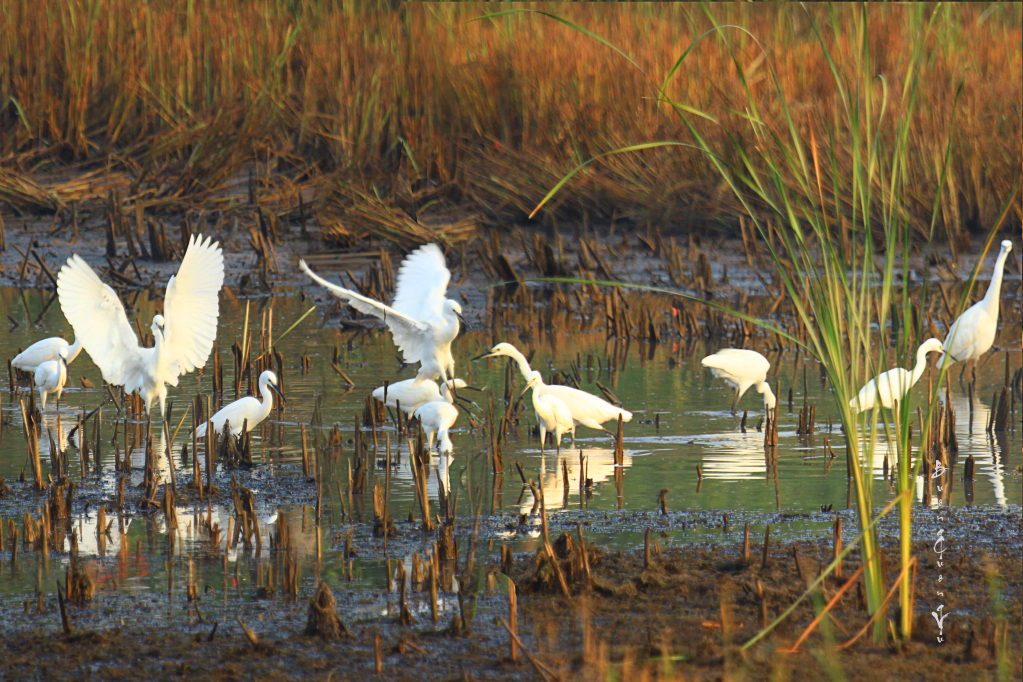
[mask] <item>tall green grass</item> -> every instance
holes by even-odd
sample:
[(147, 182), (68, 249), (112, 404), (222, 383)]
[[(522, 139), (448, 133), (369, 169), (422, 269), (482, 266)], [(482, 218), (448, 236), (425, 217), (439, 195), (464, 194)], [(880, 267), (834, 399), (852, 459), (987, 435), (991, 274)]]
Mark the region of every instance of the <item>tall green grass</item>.
[[(718, 23), (711, 7), (704, 6), (708, 29), (681, 53), (662, 81), (653, 84), (654, 96), (684, 126), (684, 139), (641, 143), (613, 149), (576, 166), (537, 205), (539, 211), (591, 161), (658, 147), (695, 147), (702, 152), (768, 244), (778, 277), (808, 335), (802, 347), (823, 363), (846, 437), (848, 469), (855, 493), (868, 610), (876, 616), (872, 632), (876, 641), (885, 636), (884, 602), (887, 593), (876, 531), (872, 480), (875, 442), (883, 437), (898, 455), (897, 478), (900, 533), (902, 637), (909, 638), (912, 626), (911, 588), (909, 584), (912, 484), (922, 462), (911, 463), (911, 399), (904, 400), (893, 414), (877, 408), (861, 416), (849, 405), (861, 386), (894, 364), (908, 365), (922, 334), (924, 319), (912, 326), (914, 304), (908, 286), (896, 287), (895, 271), (906, 273), (913, 252), (914, 228), (908, 206), (919, 199), (912, 192), (914, 131), (923, 66), (943, 9), (916, 8), (909, 17), (917, 33), (894, 92), (889, 78), (878, 73), (870, 43), (870, 13), (865, 5), (844, 22), (833, 7), (825, 28), (810, 14), (810, 25), (819, 45), (815, 58), (826, 63), (840, 98), (831, 116), (793, 106), (771, 56), (761, 52), (757, 36), (743, 27)], [(744, 94), (742, 108), (730, 112), (744, 121), (746, 129), (721, 141), (704, 133), (705, 123), (720, 124), (718, 114), (671, 93), (673, 82), (689, 77), (690, 60), (709, 40), (722, 43), (734, 69), (720, 88)], [(932, 199), (928, 238), (932, 237), (948, 172), (952, 136), (947, 137), (938, 170), (939, 182)], [(827, 29), (858, 48), (845, 54), (834, 54), (823, 36)], [(988, 246), (1018, 189), (1018, 182), (1007, 195), (988, 237)], [(629, 55), (588, 29), (568, 24), (633, 61)], [(764, 86), (756, 86), (748, 77), (754, 69), (749, 60), (764, 73)], [(945, 111), (927, 114), (954, 119), (958, 96)], [(894, 350), (883, 341), (890, 330), (899, 332)], [(901, 308), (903, 324), (896, 324), (889, 315)], [(944, 84), (953, 92), (962, 92), (961, 82)], [(510, 13), (487, 15), (496, 21)], [(774, 224), (775, 243), (767, 237)], [(923, 429), (929, 429), (933, 408)]]

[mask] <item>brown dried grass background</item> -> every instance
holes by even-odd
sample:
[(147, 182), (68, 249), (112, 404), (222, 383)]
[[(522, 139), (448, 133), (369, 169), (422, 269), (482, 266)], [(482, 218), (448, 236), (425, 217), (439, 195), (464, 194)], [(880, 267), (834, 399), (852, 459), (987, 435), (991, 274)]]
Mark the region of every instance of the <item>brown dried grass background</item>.
[[(0, 14), (0, 131), (0, 201), (22, 201), (34, 178), (102, 164), (134, 178), (133, 191), (150, 193), (150, 201), (204, 196), (232, 184), (251, 163), (318, 181), (328, 189), (377, 186), (388, 198), (406, 190), (412, 201), (462, 203), (497, 220), (522, 218), (566, 171), (592, 156), (619, 146), (654, 140), (692, 141), (687, 130), (656, 97), (655, 87), (686, 48), (713, 25), (702, 8), (683, 4), (532, 4), (600, 34), (634, 58), (648, 79), (610, 49), (570, 28), (532, 14), (470, 22), (483, 14), (527, 5), (316, 2), (312, 0), (195, 1), (139, 2), (135, 0), (4, 0)], [(945, 146), (952, 135), (951, 163), (939, 213), (940, 232), (957, 238), (989, 227), (1021, 173), (1021, 52), (1023, 13), (1019, 5), (952, 4), (943, 6), (929, 40), (909, 147), (911, 214), (920, 227), (928, 225)], [(724, 125), (698, 124), (715, 148), (726, 150), (728, 132), (748, 139), (748, 126), (739, 115), (746, 101), (729, 52), (733, 47), (767, 119), (783, 120), (764, 59), (774, 64), (797, 122), (827, 144), (823, 131), (836, 127), (834, 152), (841, 161), (846, 150), (834, 79), (810, 24), (816, 21), (848, 84), (856, 84), (860, 68), (884, 77), (889, 91), (888, 117), (895, 117), (913, 42), (922, 39), (928, 10), (902, 5), (868, 8), (869, 64), (858, 61), (859, 9), (850, 5), (822, 6), (710, 5), (717, 22), (746, 27), (764, 48), (734, 29), (710, 36), (697, 46), (667, 90), (674, 99), (717, 116)], [(548, 216), (629, 216), (640, 222), (686, 224), (740, 214), (736, 201), (701, 153), (682, 147), (612, 157), (588, 167), (556, 197)], [(51, 209), (59, 189), (38, 181), (47, 197), (34, 208)], [(953, 123), (952, 102), (960, 79), (966, 85)]]

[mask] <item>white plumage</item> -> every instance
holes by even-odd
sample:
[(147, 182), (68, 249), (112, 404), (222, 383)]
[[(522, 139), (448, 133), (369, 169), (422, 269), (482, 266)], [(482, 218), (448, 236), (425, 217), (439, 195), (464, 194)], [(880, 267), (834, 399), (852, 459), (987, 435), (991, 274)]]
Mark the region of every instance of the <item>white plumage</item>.
[[(964, 362), (960, 375), (960, 382), (965, 368), (965, 363), (970, 360), (976, 360), (992, 347), (997, 332), (1000, 294), (1005, 261), (1012, 247), (1011, 241), (1004, 239), (993, 270), (991, 282), (983, 299), (963, 312), (951, 326), (943, 343), (943, 349), (950, 362)], [(939, 366), (944, 360), (944, 355), (939, 360)]]
[(58, 407), (63, 387), (66, 382), (67, 374), (67, 359), (68, 353), (66, 348), (59, 348), (58, 353), (58, 359), (44, 362), (37, 366), (34, 375), (34, 382), (39, 392), (40, 398), (40, 409), (45, 411), (48, 394), (55, 393)]
[[(385, 387), (381, 386), (375, 389), (372, 394), (375, 399), (393, 408), (400, 404), (401, 410), (410, 416), (420, 407), (426, 403), (441, 400), (449, 400), (446, 389), (443, 396), (441, 387), (434, 381), (421, 381), (417, 379), (407, 379), (387, 386), (385, 402)], [(447, 383), (453, 383), (456, 390), (466, 388), (467, 384), (461, 379), (457, 378)]]
[(443, 454), (448, 454), (452, 452), (453, 446), (449, 436), (449, 431), (457, 421), (458, 409), (452, 404), (444, 400), (439, 400), (426, 403), (421, 406), (414, 412), (428, 438), (428, 448), (432, 451), (434, 439), (439, 436), (439, 451)]
[(546, 386), (543, 381), (541, 373), (537, 371), (532, 371), (522, 394), (532, 387), (533, 391), (532, 400), (540, 431), (541, 447), (541, 453), (544, 448), (547, 432), (553, 432), (555, 436), (556, 446), (559, 451), (563, 433), (571, 433), (574, 441), (575, 437), (575, 426), (572, 412), (564, 401), (552, 394), (545, 392)]
[(384, 321), (390, 329), (394, 343), (399, 348), (406, 363), (421, 363), (415, 382), (432, 379), (448, 380), (454, 377), (454, 361), (450, 345), (458, 334), (462, 307), (455, 301), (444, 297), (451, 275), (445, 264), (443, 253), (436, 244), (428, 244), (415, 251), (404, 260), (399, 270), (394, 301), (390, 306), (329, 282), (313, 273), (303, 260), (298, 265), (307, 275), (360, 312), (376, 317)]
[(765, 409), (773, 409), (776, 404), (776, 399), (767, 381), (767, 373), (770, 368), (770, 362), (761, 354), (753, 350), (727, 348), (703, 358), (701, 362), (702, 366), (709, 368), (714, 376), (724, 380), (736, 390), (731, 409), (734, 414), (741, 397), (749, 388), (755, 386), (757, 391), (764, 396)]
[(261, 373), (258, 382), (258, 388), (263, 401), (251, 396), (246, 396), (227, 405), (213, 415), (209, 422), (201, 424), (196, 428), (196, 437), (204, 437), (207, 432), (207, 426), (211, 421), (215, 432), (222, 435), (226, 424), (230, 425), (231, 435), (237, 436), (242, 432), (243, 424), (247, 424), (247, 430), (250, 431), (257, 425), (269, 416), (273, 405), (273, 392), (281, 396), (277, 383), (277, 378), (274, 372), (267, 370)]
[(82, 348), (82, 342), (80, 338), (76, 338), (74, 344), (69, 344), (65, 339), (58, 337), (51, 337), (36, 342), (13, 358), (11, 363), (14, 368), (29, 372), (35, 372), (38, 366), (46, 362), (58, 360), (60, 348), (66, 350), (66, 362), (70, 364), (75, 359)]
[(924, 342), (918, 349), (916, 355), (916, 363), (912, 371), (901, 368), (896, 368), (882, 373), (865, 385), (859, 392), (856, 398), (850, 400), (850, 407), (859, 411), (872, 410), (879, 399), (884, 408), (892, 408), (896, 401), (901, 401), (919, 380), (926, 369), (927, 352), (942, 352), (942, 345), (939, 340), (932, 338)]
[(167, 393), (166, 384), (177, 386), (179, 376), (205, 364), (215, 340), (219, 310), (219, 293), (224, 277), (223, 256), (219, 244), (192, 235), (178, 273), (168, 281), (164, 303), (164, 314), (154, 316), (151, 328), (156, 343), (151, 349), (141, 347), (115, 291), (103, 282), (81, 257), (73, 255), (58, 273), (58, 294), (62, 310), (75, 331), (76, 335), (109, 384), (123, 386), (126, 392), (140, 391), (148, 412), (154, 400), (159, 399), (162, 414)]
[[(552, 395), (560, 399), (570, 411), (575, 422), (587, 427), (611, 433), (601, 425), (612, 420), (617, 420), (620, 414), (625, 422), (631, 421), (632, 413), (589, 393), (569, 386), (540, 384), (534, 391), (540, 390), (540, 395)], [(488, 352), (474, 358), (479, 359), (502, 356), (509, 357), (516, 361), (524, 378), (529, 381), (533, 371), (524, 355), (510, 343), (499, 343)]]

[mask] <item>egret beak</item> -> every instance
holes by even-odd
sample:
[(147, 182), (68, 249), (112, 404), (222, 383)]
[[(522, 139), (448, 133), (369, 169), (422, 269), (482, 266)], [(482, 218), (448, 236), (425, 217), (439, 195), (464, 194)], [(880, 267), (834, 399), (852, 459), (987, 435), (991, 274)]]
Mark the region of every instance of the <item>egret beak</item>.
[(533, 382), (529, 382), (522, 391), (519, 396), (519, 399), (521, 399), (529, 389), (533, 387)]
[(486, 358), (497, 357), (497, 354), (492, 352), (487, 352), (472, 358), (471, 361), (475, 361)]
[(487, 389), (485, 388), (487, 387), (482, 388), (471, 386), (465, 386), (458, 390), (470, 390), (478, 392), (482, 392)]
[(276, 384), (268, 382), (267, 384), (279, 397), (282, 403), (282, 404), (286, 404), (286, 399), (282, 393), (279, 389)]
[(469, 325), (461, 313), (455, 312), (454, 314), (461, 324), (466, 331), (471, 330)]

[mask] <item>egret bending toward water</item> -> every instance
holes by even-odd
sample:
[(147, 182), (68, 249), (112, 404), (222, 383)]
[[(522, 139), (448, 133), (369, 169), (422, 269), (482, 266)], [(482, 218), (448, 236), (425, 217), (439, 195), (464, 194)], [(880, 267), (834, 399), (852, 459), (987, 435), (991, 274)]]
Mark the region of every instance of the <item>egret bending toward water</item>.
[(12, 367), (29, 372), (35, 372), (38, 366), (49, 361), (55, 361), (60, 358), (59, 350), (63, 348), (66, 352), (66, 361), (69, 365), (77, 356), (82, 348), (82, 338), (76, 338), (74, 344), (69, 344), (65, 339), (58, 337), (50, 337), (36, 342), (20, 353), (11, 361)]
[[(950, 357), (950, 362), (963, 362), (959, 380), (961, 384), (967, 361), (976, 360), (991, 348), (997, 332), (1000, 294), (1004, 265), (1012, 246), (1011, 240), (1004, 240), (993, 270), (991, 282), (983, 299), (963, 312), (951, 326), (943, 343), (943, 351)], [(939, 367), (944, 358), (944, 354), (939, 360)]]
[[(630, 421), (633, 414), (585, 391), (562, 385), (547, 385), (542, 383), (534, 388), (534, 393), (539, 390), (541, 395), (553, 395), (563, 401), (570, 411), (574, 420), (583, 426), (604, 431), (613, 436), (615, 436), (601, 425), (609, 420), (617, 420), (620, 414), (624, 422)], [(474, 360), (501, 356), (510, 357), (516, 361), (524, 377), (528, 382), (533, 373), (524, 355), (509, 343), (498, 343), (487, 353), (477, 356)]]
[(714, 376), (724, 380), (735, 389), (731, 412), (735, 413), (739, 401), (744, 393), (751, 387), (755, 387), (757, 392), (763, 395), (766, 410), (774, 409), (776, 405), (776, 398), (767, 381), (767, 373), (770, 368), (770, 363), (762, 354), (751, 350), (727, 348), (705, 357), (701, 361), (702, 366), (709, 368)]
[(458, 415), (458, 410), (452, 403), (445, 400), (439, 400), (426, 403), (418, 408), (414, 413), (428, 438), (428, 449), (432, 450), (435, 437), (439, 437), (439, 453), (446, 454), (453, 452), (453, 446), (449, 436), (449, 430), (456, 422)]
[(390, 306), (329, 282), (313, 273), (304, 261), (299, 262), (300, 268), (315, 281), (362, 313), (374, 316), (384, 321), (391, 331), (394, 343), (401, 351), (406, 363), (422, 363), (415, 382), (419, 383), (431, 379), (447, 380), (454, 378), (454, 361), (450, 346), (458, 334), (460, 321), (464, 323), (460, 304), (453, 300), (444, 298), (451, 273), (446, 267), (443, 254), (436, 244), (428, 244), (411, 253), (400, 266), (394, 300)]
[(58, 353), (58, 359), (41, 363), (35, 370), (34, 381), (40, 395), (41, 411), (46, 409), (47, 394), (56, 393), (57, 406), (59, 409), (59, 402), (67, 376), (67, 359), (68, 353), (66, 348), (59, 348)]
[(942, 343), (933, 337), (924, 342), (918, 349), (916, 355), (916, 363), (912, 371), (901, 368), (895, 368), (880, 374), (865, 385), (859, 392), (856, 398), (850, 400), (850, 407), (861, 411), (872, 410), (879, 398), (883, 408), (892, 408), (896, 401), (901, 401), (919, 380), (925, 371), (928, 352), (942, 352)]
[[(372, 394), (374, 398), (392, 408), (400, 404), (401, 410), (408, 415), (413, 414), (418, 408), (427, 403), (442, 400), (446, 400), (450, 402), (447, 390), (442, 391), (441, 387), (434, 381), (421, 381), (417, 379), (408, 379), (386, 386), (386, 402), (384, 399), (385, 395), (385, 387), (381, 386), (375, 389)], [(456, 390), (467, 388), (466, 382), (457, 378), (447, 383), (453, 383)]]
[[(259, 391), (262, 396), (262, 401), (249, 395), (227, 405), (213, 415), (211, 419), (215, 432), (223, 435), (225, 424), (229, 424), (232, 436), (239, 436), (246, 421), (248, 432), (269, 416), (273, 405), (273, 396), (271, 391), (284, 399), (277, 386), (277, 378), (274, 372), (267, 370), (261, 373), (258, 382)], [(199, 425), (196, 429), (196, 437), (206, 436), (208, 422)]]
[(575, 441), (575, 427), (572, 413), (564, 401), (552, 394), (543, 392), (545, 388), (549, 388), (543, 382), (541, 373), (537, 371), (532, 371), (521, 396), (532, 387), (533, 391), (532, 400), (540, 431), (541, 445), (541, 452), (543, 452), (547, 431), (554, 432), (557, 450), (559, 451), (563, 433), (570, 433)]
[(219, 244), (193, 234), (177, 274), (167, 283), (163, 315), (155, 314), (151, 328), (155, 343), (153, 348), (141, 348), (116, 292), (103, 282), (81, 257), (74, 253), (58, 273), (57, 288), (61, 307), (76, 335), (109, 384), (123, 386), (126, 392), (139, 391), (148, 413), (154, 400), (158, 399), (162, 414), (167, 393), (166, 384), (178, 386), (178, 377), (204, 365), (212, 348), (216, 336), (219, 307), (218, 295), (224, 279), (223, 255)]

